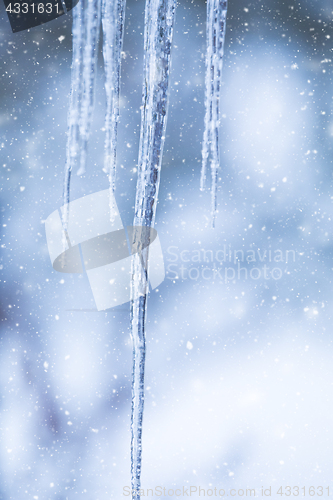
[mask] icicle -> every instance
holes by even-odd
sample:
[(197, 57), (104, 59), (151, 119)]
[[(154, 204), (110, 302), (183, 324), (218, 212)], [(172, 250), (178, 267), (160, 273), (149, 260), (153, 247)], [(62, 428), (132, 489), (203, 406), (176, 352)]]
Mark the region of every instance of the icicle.
[(143, 94), (143, 105), (142, 109), (138, 168), (138, 175), (135, 208), (134, 226), (139, 226), (134, 233), (134, 247), (144, 249), (135, 253), (132, 258), (131, 303), (131, 334), (133, 345), (132, 402), (131, 437), (131, 463), (133, 500), (140, 500), (139, 492), (141, 481), (142, 425), (144, 398), (145, 336), (145, 327), (148, 285), (147, 275), (150, 231), (140, 230), (140, 226), (152, 227), (154, 223), (159, 186), (161, 165), (167, 115), (169, 78), (170, 70), (172, 40), (176, 0), (146, 0), (145, 19)]
[(126, 0), (115, 0), (114, 2), (109, 0), (103, 0), (102, 11), (103, 39), (103, 48), (104, 66), (106, 79), (105, 83), (106, 95), (106, 103), (107, 107), (105, 121), (106, 136), (105, 143), (105, 150), (104, 171), (109, 173), (111, 190), (115, 191), (116, 159), (117, 131), (117, 127), (119, 115), (119, 98), (120, 86), (121, 58), (125, 17)]
[(94, 87), (95, 77), (98, 55), (98, 49), (100, 25), (101, 4), (101, 0), (87, 0), (87, 4), (84, 11), (84, 24), (86, 29), (85, 34), (85, 43), (83, 57), (83, 85), (81, 109), (80, 124), (81, 147), (80, 156), (80, 167), (77, 174), (81, 175), (85, 172), (88, 142), (90, 131), (92, 113), (94, 101)]
[(212, 182), (211, 193), (212, 215), (212, 224), (213, 228), (215, 224), (218, 172), (219, 168), (219, 106), (222, 72), (227, 10), (227, 0), (207, 0), (207, 34), (206, 77), (205, 112), (204, 133), (202, 151), (202, 166), (200, 184), (200, 189), (203, 190), (205, 182), (207, 163), (210, 153), (211, 155), (211, 168)]
[[(65, 175), (64, 186), (64, 205), (68, 207), (69, 202), (71, 173), (76, 163), (79, 151), (79, 122), (82, 88), (81, 79), (81, 75), (83, 60), (83, 49), (82, 51), (84, 37), (83, 10), (83, 0), (81, 0), (73, 10), (73, 24), (72, 28), (73, 38), (72, 61), (71, 76), (71, 90), (68, 117), (68, 127), (66, 153)], [(64, 219), (64, 226), (67, 230), (68, 214), (68, 210), (65, 210)]]
[(212, 65), (213, 47), (211, 42), (213, 29), (213, 8), (214, 0), (207, 0), (207, 4), (206, 49), (206, 64), (205, 87), (205, 107), (204, 132), (202, 150), (202, 164), (200, 184), (200, 189), (204, 191), (206, 176), (206, 171), (209, 152), (209, 147), (211, 139), (211, 133), (210, 124), (212, 120), (212, 97), (214, 88), (213, 86), (211, 73), (212, 69)]
[[(125, 17), (126, 0), (115, 0), (114, 2), (109, 0), (103, 0), (102, 9), (103, 43), (103, 53), (105, 74), (106, 104), (105, 128), (106, 132), (105, 145), (104, 172), (108, 173), (111, 193), (115, 192), (116, 168), (116, 163), (117, 157), (116, 153), (117, 145), (117, 130), (119, 114), (119, 100), (120, 86), (121, 64), (121, 58)], [(110, 195), (110, 217), (112, 222), (115, 212), (115, 208), (112, 203), (114, 197)]]

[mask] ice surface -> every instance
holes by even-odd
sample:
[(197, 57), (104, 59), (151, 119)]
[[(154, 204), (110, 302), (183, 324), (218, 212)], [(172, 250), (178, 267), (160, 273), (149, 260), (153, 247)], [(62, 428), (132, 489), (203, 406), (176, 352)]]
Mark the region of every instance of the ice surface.
[(94, 90), (96, 69), (98, 54), (98, 47), (100, 27), (101, 7), (101, 0), (88, 0), (84, 10), (85, 42), (83, 53), (83, 68), (82, 73), (83, 83), (80, 121), (79, 125), (81, 138), (80, 159), (80, 167), (77, 174), (81, 175), (85, 172), (86, 166), (87, 151), (90, 132), (92, 114), (94, 103)]
[(206, 176), (207, 164), (210, 154), (211, 156), (211, 173), (212, 177), (211, 196), (212, 224), (214, 228), (215, 222), (216, 208), (217, 185), (219, 166), (219, 108), (222, 72), (227, 10), (227, 0), (207, 0), (207, 24), (206, 39), (207, 51), (206, 55), (205, 102), (205, 108), (204, 131), (202, 151), (202, 166), (200, 184), (200, 189), (204, 190)]
[[(68, 118), (68, 131), (66, 153), (65, 175), (64, 186), (64, 204), (68, 205), (70, 194), (70, 184), (71, 174), (79, 153), (79, 139), (79, 122), (82, 93), (82, 81), (81, 76), (83, 60), (83, 45), (84, 35), (83, 12), (83, 1), (80, 1), (73, 11), (73, 25), (72, 30), (73, 36), (72, 49), (73, 53), (72, 58), (71, 81), (71, 91)], [(65, 226), (67, 223), (68, 212), (65, 215)]]
[(115, 191), (116, 167), (117, 130), (119, 113), (119, 97), (120, 87), (121, 57), (123, 41), (123, 35), (125, 16), (126, 0), (117, 0), (114, 2), (103, 0), (102, 9), (103, 43), (103, 51), (105, 75), (106, 103), (105, 130), (106, 128), (105, 148), (104, 171), (109, 173), (110, 183), (110, 190)]
[[(168, 105), (168, 93), (171, 57), (171, 50), (176, 2), (172, 0), (147, 0), (145, 12), (144, 57), (143, 96), (136, 196), (134, 226), (153, 226), (155, 217), (159, 186), (161, 165)], [(145, 241), (149, 234), (138, 229), (134, 236), (134, 241), (144, 249), (138, 252), (132, 257), (131, 304), (131, 333), (133, 345), (132, 411), (131, 430), (131, 447), (132, 451), (131, 460), (133, 499), (139, 500), (141, 469), (142, 439), (142, 425), (144, 401), (145, 338), (145, 330), (148, 284), (146, 277), (146, 270), (148, 266), (149, 242)]]

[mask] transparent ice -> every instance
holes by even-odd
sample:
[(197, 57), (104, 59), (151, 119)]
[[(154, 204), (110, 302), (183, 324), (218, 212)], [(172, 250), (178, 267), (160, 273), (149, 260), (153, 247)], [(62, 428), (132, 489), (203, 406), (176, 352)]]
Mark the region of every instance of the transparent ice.
[(83, 59), (83, 66), (82, 75), (83, 83), (81, 107), (80, 121), (79, 125), (80, 129), (81, 142), (80, 153), (80, 166), (77, 174), (81, 175), (85, 172), (86, 166), (87, 151), (90, 132), (92, 114), (94, 103), (94, 87), (98, 54), (98, 47), (100, 28), (101, 4), (101, 0), (87, 0), (87, 4), (84, 10), (85, 40)]
[[(126, 0), (118, 0), (111, 2), (104, 0), (81, 0), (73, 11), (73, 50), (70, 104), (68, 118), (68, 131), (64, 193), (64, 204), (68, 206), (70, 194), (70, 183), (71, 173), (79, 157), (79, 168), (76, 174), (81, 175), (86, 171), (87, 154), (94, 100), (94, 92), (100, 28), (100, 23), (102, 18), (103, 38), (103, 53), (105, 76), (106, 106), (105, 127), (106, 133), (104, 171), (109, 174), (110, 190), (114, 193), (115, 187), (116, 167), (117, 129), (119, 114), (119, 100), (122, 50), (125, 16)], [(111, 220), (114, 214), (115, 209), (110, 202)], [(67, 210), (64, 215), (65, 228), (68, 216)]]
[[(82, 80), (81, 76), (83, 60), (83, 47), (84, 35), (83, 12), (83, 1), (81, 0), (73, 10), (73, 25), (72, 30), (73, 36), (72, 49), (73, 53), (72, 57), (71, 90), (68, 117), (68, 129), (66, 153), (65, 175), (64, 184), (64, 205), (68, 207), (70, 195), (70, 181), (72, 170), (76, 163), (79, 152), (80, 144), (79, 122), (82, 96)], [(67, 221), (68, 215), (66, 210), (65, 215), (65, 227), (67, 227)]]
[(212, 226), (214, 227), (216, 214), (217, 184), (219, 168), (219, 108), (222, 73), (222, 69), (227, 11), (227, 0), (207, 0), (207, 20), (206, 43), (207, 48), (206, 61), (205, 96), (205, 108), (204, 131), (202, 151), (202, 166), (200, 184), (200, 189), (203, 190), (205, 186), (207, 163), (211, 154), (211, 173), (212, 177), (211, 196)]
[[(144, 230), (154, 226), (159, 187), (160, 174), (168, 108), (168, 94), (171, 58), (171, 50), (176, 4), (176, 0), (146, 0), (145, 14), (143, 95), (134, 224), (132, 247), (139, 249), (133, 254), (131, 270), (131, 304), (130, 315), (133, 350), (131, 437), (131, 465), (133, 500), (140, 500), (142, 440), (142, 425), (144, 401), (145, 333), (148, 286), (148, 257), (151, 232)], [(87, 150), (94, 99), (94, 83), (96, 68), (100, 21), (102, 14), (103, 36), (103, 53), (106, 78), (105, 88), (107, 97), (105, 155), (104, 171), (109, 174), (111, 192), (115, 190), (117, 131), (119, 112), (120, 69), (125, 9), (125, 0), (117, 0), (113, 3), (106, 0), (88, 0), (86, 5), (75, 11), (73, 27), (73, 45), (72, 88), (68, 123), (69, 123), (65, 177), (65, 204), (69, 204), (70, 175), (80, 149), (80, 166), (78, 174), (84, 173), (85, 169)], [(80, 78), (82, 70), (82, 85)]]
[(107, 0), (103, 0), (102, 7), (103, 47), (104, 66), (105, 74), (106, 105), (105, 130), (106, 128), (105, 148), (104, 171), (109, 174), (110, 184), (110, 188), (114, 193), (115, 187), (116, 174), (117, 146), (117, 130), (119, 114), (119, 103), (120, 81), (121, 63), (125, 14), (126, 0), (116, 0), (113, 2)]
[[(98, 51), (98, 45), (100, 25), (101, 5), (101, 0), (81, 0), (73, 10), (73, 24), (72, 31), (73, 37), (72, 48), (71, 90), (68, 117), (68, 124), (66, 156), (63, 199), (65, 208), (63, 215), (63, 223), (65, 231), (67, 230), (69, 211), (71, 173), (79, 158), (79, 169), (76, 174), (80, 175), (85, 172), (88, 143), (94, 100), (94, 88)], [(63, 238), (63, 246), (65, 247), (65, 238)]]
[(132, 258), (131, 301), (131, 334), (133, 346), (131, 445), (132, 499), (136, 500), (140, 499), (142, 440), (142, 425), (144, 401), (145, 337), (145, 327), (147, 304), (148, 282), (147, 278), (149, 242), (150, 233), (139, 228), (150, 227), (154, 225), (160, 178), (160, 174), (168, 108), (168, 93), (170, 70), (172, 41), (176, 4), (176, 0), (147, 0), (145, 12), (144, 59), (143, 93), (138, 168), (138, 176), (136, 192), (134, 226), (138, 227), (134, 234), (134, 244), (144, 249), (134, 254)]

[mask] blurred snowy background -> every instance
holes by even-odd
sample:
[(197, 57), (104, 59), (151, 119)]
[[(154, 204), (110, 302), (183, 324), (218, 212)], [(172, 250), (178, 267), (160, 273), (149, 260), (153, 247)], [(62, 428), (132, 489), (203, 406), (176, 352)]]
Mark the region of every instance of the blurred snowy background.
[[(159, 289), (151, 293), (148, 308), (146, 379), (142, 484), (143, 488), (196, 486), (224, 488), (271, 487), (273, 499), (279, 486), (328, 486), (332, 477), (333, 457), (331, 450), (333, 395), (331, 320), (333, 196), (331, 166), (333, 133), (332, 6), (330, 0), (275, 0), (259, 1), (230, 0), (224, 64), (221, 139), (221, 169), (216, 230), (210, 228), (210, 192), (200, 193), (199, 186), (204, 107), (205, 7), (203, 0), (180, 0), (176, 15), (169, 114), (156, 225), (162, 245), (167, 273)], [(51, 212), (61, 207), (71, 60), (71, 15), (66, 15), (41, 27), (13, 34), (2, 3), (0, 40), (1, 50), (1, 209), (0, 490), (0, 500), (47, 499), (63, 500), (123, 498), (123, 487), (130, 484), (130, 407), (131, 347), (129, 335), (129, 304), (102, 313), (73, 311), (95, 307), (86, 276), (60, 274), (52, 270), (46, 243), (44, 222)], [(116, 199), (124, 224), (132, 225), (139, 137), (143, 43), (144, 2), (128, 0), (122, 76), (118, 174)], [(105, 110), (103, 62), (100, 54), (94, 117), (86, 175), (72, 178), (72, 200), (108, 187), (107, 176), (102, 172)], [(256, 254), (256, 262), (239, 262), (247, 270), (238, 274), (238, 263), (233, 260), (235, 250)], [(221, 262), (225, 244), (233, 262)], [(265, 264), (269, 269), (265, 278), (262, 269)]]

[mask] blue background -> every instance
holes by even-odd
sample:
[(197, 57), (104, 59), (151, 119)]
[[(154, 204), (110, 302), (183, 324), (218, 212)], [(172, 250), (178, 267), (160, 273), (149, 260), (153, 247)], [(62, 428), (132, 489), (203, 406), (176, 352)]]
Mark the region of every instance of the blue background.
[[(328, 0), (295, 2), (230, 0), (226, 38), (221, 109), (221, 162), (216, 229), (210, 229), (210, 194), (199, 190), (204, 111), (205, 3), (180, 0), (176, 14), (169, 112), (156, 223), (166, 263), (166, 279), (148, 299), (146, 394), (144, 420), (142, 486), (225, 488), (271, 488), (274, 499), (279, 486), (330, 486), (333, 462), (331, 449), (333, 398), (332, 355), (332, 186), (331, 165), (333, 130), (332, 107), (332, 6)], [(1, 50), (1, 203), (0, 499), (123, 499), (123, 487), (130, 485), (131, 351), (128, 304), (105, 312), (74, 312), (69, 310), (95, 307), (86, 275), (61, 275), (52, 269), (47, 248), (43, 221), (62, 204), (62, 196), (71, 64), (71, 14), (31, 30), (13, 34), (2, 4), (0, 40)], [(122, 78), (116, 199), (124, 225), (133, 223), (140, 117), (143, 53), (144, 3), (131, 0), (127, 4)], [(96, 87), (96, 100), (86, 175), (72, 178), (72, 200), (108, 187), (107, 176), (103, 173), (104, 121), (105, 104), (103, 62), (100, 49)], [(258, 262), (240, 262), (246, 270), (279, 267), (281, 278), (237, 278), (237, 263), (217, 262), (216, 253), (226, 246), (232, 250), (255, 251)], [(182, 262), (204, 250), (213, 252), (213, 262)], [(235, 279), (226, 280), (203, 269), (216, 266), (223, 277), (227, 266), (235, 269)], [(282, 262), (259, 262), (258, 248), (261, 256), (281, 250)], [(293, 250), (296, 258), (286, 261), (286, 250)]]

